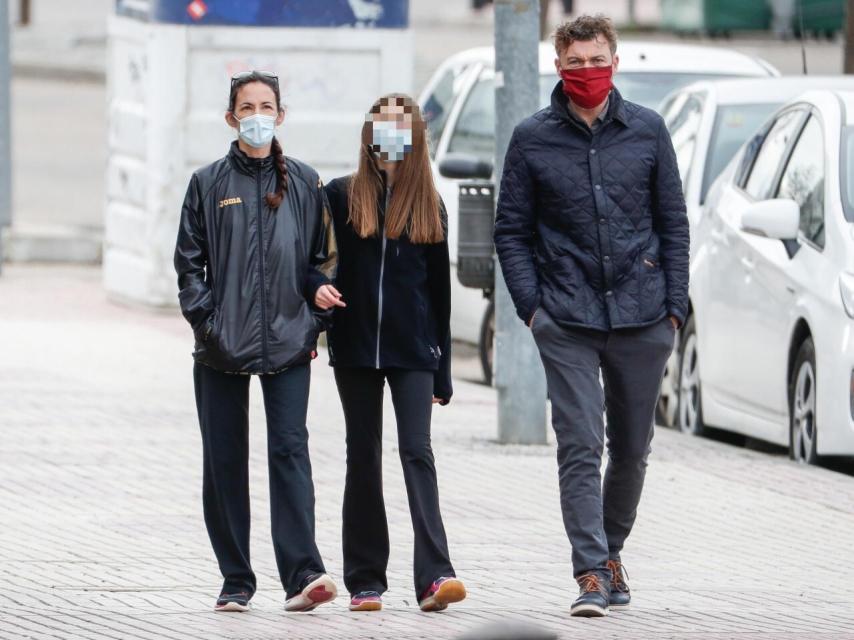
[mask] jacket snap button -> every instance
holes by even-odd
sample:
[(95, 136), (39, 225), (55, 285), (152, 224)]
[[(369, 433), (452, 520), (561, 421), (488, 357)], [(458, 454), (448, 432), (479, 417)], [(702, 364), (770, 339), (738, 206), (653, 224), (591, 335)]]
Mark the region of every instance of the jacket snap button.
[(603, 258), (604, 261), (606, 262), (610, 261), (610, 257), (609, 255), (605, 255)]
[(590, 152), (591, 155), (595, 155), (597, 151), (595, 150), (597, 149), (591, 149)]
[(612, 296), (613, 294), (614, 293), (610, 290), (609, 290), (607, 291), (606, 292), (606, 296)]
[(597, 184), (595, 186), (596, 191), (597, 190), (601, 190), (601, 185)]

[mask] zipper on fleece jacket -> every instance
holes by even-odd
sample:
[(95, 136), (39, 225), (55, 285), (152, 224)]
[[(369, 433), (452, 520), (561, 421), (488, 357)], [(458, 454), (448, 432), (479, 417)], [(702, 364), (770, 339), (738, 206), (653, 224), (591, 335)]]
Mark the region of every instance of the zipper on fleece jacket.
[(386, 187), (383, 214), (383, 218), (381, 222), (382, 232), (381, 255), (381, 260), (379, 278), (378, 297), (377, 332), (375, 368), (381, 370), (380, 356), (381, 334), (381, 328), (383, 309), (383, 285), (385, 258), (387, 242), (385, 227), (385, 215), (387, 214), (390, 197), (390, 189)]

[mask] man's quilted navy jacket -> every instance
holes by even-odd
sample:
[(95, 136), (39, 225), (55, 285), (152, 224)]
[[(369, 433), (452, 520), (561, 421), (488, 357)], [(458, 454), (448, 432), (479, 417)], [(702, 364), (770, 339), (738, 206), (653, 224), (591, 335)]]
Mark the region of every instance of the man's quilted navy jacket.
[(616, 88), (611, 91), (606, 119), (594, 133), (570, 116), (560, 82), (551, 96), (551, 105), (520, 123), (514, 131), (506, 155), (497, 209), (495, 244), (501, 267), (518, 315), (527, 323), (540, 305), (562, 325), (606, 330), (650, 325), (672, 314), (683, 324), (688, 310), (689, 231), (680, 177), (671, 140), (661, 117), (652, 110), (623, 100)]

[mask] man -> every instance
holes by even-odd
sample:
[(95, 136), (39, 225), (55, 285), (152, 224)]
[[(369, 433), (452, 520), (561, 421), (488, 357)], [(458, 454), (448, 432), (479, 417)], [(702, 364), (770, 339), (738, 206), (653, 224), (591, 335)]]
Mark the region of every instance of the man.
[[(673, 346), (675, 330), (684, 321), (688, 308), (689, 231), (679, 174), (670, 138), (659, 114), (623, 99), (610, 80), (618, 67), (617, 36), (611, 20), (599, 15), (581, 17), (560, 26), (555, 32), (557, 83), (549, 106), (520, 123), (513, 133), (505, 160), (495, 228), (495, 243), (504, 276), (518, 314), (531, 328), (545, 368), (558, 447), (559, 478), (564, 525), (571, 543), (574, 574), (581, 594), (571, 607), (571, 615), (604, 616), (611, 607), (627, 607), (631, 598), (619, 555), (633, 525), (642, 489), (660, 381)], [(605, 431), (608, 437), (608, 463), (603, 486), (599, 472)]]

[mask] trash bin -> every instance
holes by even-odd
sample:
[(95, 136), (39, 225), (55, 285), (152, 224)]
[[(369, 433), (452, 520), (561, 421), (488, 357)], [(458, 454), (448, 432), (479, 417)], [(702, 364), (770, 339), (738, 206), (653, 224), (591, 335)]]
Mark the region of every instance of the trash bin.
[(236, 134), (223, 122), (232, 74), (250, 68), (277, 72), (287, 115), (279, 133), (285, 153), (311, 164), (325, 181), (354, 170), (365, 113), (381, 94), (412, 91), (413, 35), (408, 23), (409, 0), (145, 0), (117, 0), (108, 27), (107, 91), (108, 95), (108, 148), (104, 264), (104, 282), (109, 296), (151, 306), (175, 306), (178, 290), (172, 261), (181, 205), (192, 172), (225, 155)]
[(494, 202), (495, 184), (487, 181), (460, 182), (459, 191), (457, 276), (462, 286), (490, 291), (494, 288), (494, 245), (493, 240), (494, 218)]
[(771, 11), (765, 0), (661, 0), (662, 28), (680, 33), (707, 33), (711, 35), (726, 35), (736, 31), (749, 31), (768, 30), (771, 18)]
[[(803, 30), (806, 34), (823, 35), (831, 36), (843, 29), (846, 13), (846, 0), (799, 0), (803, 21)], [(794, 30), (799, 33), (801, 29), (800, 19), (796, 12), (794, 19)]]

